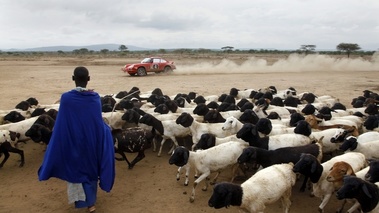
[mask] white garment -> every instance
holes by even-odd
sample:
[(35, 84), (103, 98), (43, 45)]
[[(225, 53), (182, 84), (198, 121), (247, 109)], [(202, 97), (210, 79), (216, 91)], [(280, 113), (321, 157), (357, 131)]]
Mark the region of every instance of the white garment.
[(76, 201), (84, 201), (86, 200), (86, 196), (84, 191), (82, 183), (73, 183), (67, 182), (67, 187), (68, 199), (68, 203), (71, 204), (75, 202)]

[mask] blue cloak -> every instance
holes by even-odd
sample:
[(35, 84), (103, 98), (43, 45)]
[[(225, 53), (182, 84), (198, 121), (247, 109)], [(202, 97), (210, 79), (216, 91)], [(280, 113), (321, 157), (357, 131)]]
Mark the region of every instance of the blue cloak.
[(101, 106), (100, 97), (97, 92), (86, 91), (80, 92), (76, 90), (72, 90), (62, 94), (57, 117), (51, 138), (46, 150), (42, 164), (38, 171), (39, 181), (47, 180), (51, 177), (55, 177), (73, 183), (80, 183), (94, 181), (99, 181), (99, 185), (102, 190), (109, 192), (113, 187), (115, 176), (115, 169), (114, 146), (110, 127), (104, 123), (101, 112)]

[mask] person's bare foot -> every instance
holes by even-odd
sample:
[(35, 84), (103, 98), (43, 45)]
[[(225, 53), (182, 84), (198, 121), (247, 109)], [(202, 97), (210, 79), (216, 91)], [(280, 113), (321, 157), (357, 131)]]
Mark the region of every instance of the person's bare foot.
[(90, 206), (92, 207), (88, 207), (89, 212), (91, 213), (95, 213), (96, 209), (95, 206)]

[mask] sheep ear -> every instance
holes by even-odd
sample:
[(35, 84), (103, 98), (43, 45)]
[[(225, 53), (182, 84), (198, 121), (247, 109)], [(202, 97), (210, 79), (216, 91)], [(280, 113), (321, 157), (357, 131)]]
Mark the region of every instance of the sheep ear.
[(351, 175), (355, 176), (355, 174), (352, 168), (350, 167), (349, 167), (346, 172), (346, 175)]
[(363, 184), (362, 189), (365, 194), (370, 198), (372, 198), (372, 196), (369, 191), (366, 184)]
[(46, 124), (50, 124), (50, 121), (47, 116), (46, 116), (44, 120), (44, 121)]
[(237, 119), (234, 119), (232, 123), (232, 127), (235, 128), (237, 124)]
[(215, 145), (216, 141), (216, 137), (211, 137), (211, 139), (209, 140), (211, 143), (211, 145)]
[(227, 208), (231, 205), (232, 197), (232, 193), (230, 192), (228, 192), (225, 198), (225, 207)]
[(252, 135), (256, 136), (258, 134), (258, 130), (257, 132), (255, 125), (251, 130)]
[(312, 161), (311, 169), (311, 173), (314, 173), (316, 170), (317, 166), (317, 162), (315, 160), (313, 163)]

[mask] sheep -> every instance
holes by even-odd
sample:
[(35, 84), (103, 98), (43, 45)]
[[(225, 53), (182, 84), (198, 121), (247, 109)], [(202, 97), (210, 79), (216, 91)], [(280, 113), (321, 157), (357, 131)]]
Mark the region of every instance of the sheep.
[(356, 129), (354, 129), (353, 133), (350, 135), (348, 135), (350, 130), (346, 130), (340, 129), (344, 131), (339, 131), (331, 138), (331, 142), (334, 143), (340, 143), (344, 142), (347, 137), (350, 137), (350, 140), (355, 140), (359, 143), (363, 143), (368, 141), (379, 140), (379, 132), (367, 132), (360, 134), (357, 133)]
[(318, 131), (312, 131), (310, 137), (319, 138), (323, 136), (324, 137), (322, 141), (323, 145), (323, 153), (326, 154), (333, 154), (337, 151), (339, 150), (340, 143), (336, 142), (338, 141), (332, 138), (334, 137), (338, 134), (345, 131), (343, 128), (331, 128), (327, 129)]
[(102, 112), (102, 117), (105, 123), (109, 125), (111, 128), (112, 129), (124, 129), (122, 128), (126, 125), (126, 121), (122, 119), (122, 117), (124, 114), (124, 112), (122, 111), (113, 111), (109, 112)]
[(379, 183), (375, 184), (364, 180), (360, 178), (350, 175), (348, 175), (343, 178), (343, 186), (336, 192), (336, 196), (338, 200), (350, 198), (351, 199), (355, 199), (359, 202), (361, 210), (364, 212), (372, 212), (374, 213), (379, 212), (379, 207), (378, 203), (379, 199)]
[(24, 120), (31, 117), (31, 114), (28, 110), (27, 113), (29, 114), (24, 113), (22, 113), (26, 111), (18, 111), (14, 110), (5, 115), (3, 119), (4, 119), (4, 123), (16, 123), (20, 121)]
[[(354, 127), (348, 129), (342, 128), (338, 128), (338, 132), (337, 130), (334, 135), (330, 138), (330, 142), (335, 143), (340, 143), (344, 141), (346, 137), (351, 136), (359, 136), (360, 134), (358, 130)], [(378, 135), (379, 137), (379, 134)]]
[[(204, 116), (204, 121), (207, 122), (211, 123), (224, 122), (225, 120), (225, 118), (232, 116), (237, 117), (237, 118), (241, 116), (243, 112), (239, 110), (229, 110), (224, 112), (216, 109), (210, 109), (210, 107), (209, 106), (204, 104), (205, 103), (200, 103), (194, 108), (193, 113), (193, 114), (201, 116)], [(219, 107), (218, 105), (217, 108)]]
[(351, 168), (350, 164), (344, 161), (336, 161), (330, 169), (328, 174), (326, 178), (328, 180), (326, 181), (332, 182), (335, 188), (338, 189), (343, 185), (343, 176), (348, 175), (355, 175), (355, 174), (352, 167)]
[[(150, 113), (160, 120), (174, 120), (183, 112), (193, 113), (194, 109), (195, 108), (180, 108), (170, 109), (169, 105), (174, 106), (175, 104), (176, 103), (169, 104), (167, 100), (165, 103), (166, 104), (161, 104), (156, 107), (154, 111), (154, 113)], [(193, 115), (194, 118), (199, 122), (203, 122), (204, 120), (203, 116)]]
[(231, 134), (235, 134), (242, 128), (243, 124), (243, 123), (236, 118), (232, 116), (230, 117), (228, 117), (224, 123), (223, 127), (222, 125), (222, 130), (231, 132), (229, 133)]
[[(178, 141), (177, 143), (176, 137), (184, 137), (190, 135), (191, 133), (190, 129), (177, 124), (174, 120), (161, 121), (154, 117), (153, 115), (149, 114), (145, 114), (140, 118), (139, 122), (147, 125), (152, 127), (158, 132), (156, 133), (161, 135), (162, 137), (161, 145), (157, 156), (161, 156), (161, 152), (164, 144), (167, 139), (171, 139), (173, 142), (175, 146), (172, 147), (168, 153), (169, 154), (171, 154), (173, 149), (178, 146)], [(154, 151), (156, 151), (156, 140), (154, 140), (153, 152)]]
[[(277, 112), (281, 119), (282, 118), (290, 118), (290, 112), (287, 108), (283, 107), (271, 106), (266, 109), (264, 109), (264, 107), (259, 105), (255, 105), (257, 106), (254, 106), (253, 110), (257, 115), (260, 118), (265, 118), (272, 112)], [(289, 120), (288, 121), (289, 123)]]
[[(244, 149), (242, 154), (239, 156), (238, 161), (239, 164), (248, 163), (255, 163), (260, 165), (264, 168), (271, 166), (275, 164), (288, 163), (292, 162), (294, 164), (298, 162), (302, 153), (307, 153), (315, 156), (320, 162), (323, 156), (322, 151), (322, 143), (314, 143), (305, 145), (294, 147), (286, 147), (280, 148), (273, 150), (266, 150), (261, 148), (255, 147), (249, 147)], [(305, 177), (304, 181), (299, 191), (304, 191), (309, 177)]]
[(42, 124), (36, 123), (34, 123), (25, 133), (25, 135), (31, 139), (33, 141), (37, 143), (39, 143), (41, 142), (47, 145), (48, 145), (52, 134), (52, 129), (49, 128)]
[(375, 115), (369, 115), (366, 119), (363, 124), (364, 130), (363, 130), (364, 132), (371, 131), (379, 131), (379, 114)]
[(364, 179), (368, 181), (373, 183), (378, 182), (379, 182), (379, 160), (375, 159), (370, 159), (369, 162), (369, 168), (365, 174)]
[(330, 169), (334, 163), (340, 161), (344, 161), (348, 163), (352, 166), (354, 172), (358, 171), (367, 166), (366, 159), (364, 155), (360, 153), (353, 152), (351, 153), (347, 153), (340, 155), (336, 156), (325, 162), (321, 164), (313, 155), (307, 154), (302, 154), (299, 161), (295, 164), (293, 170), (295, 173), (299, 173), (309, 177), (312, 183), (313, 193), (316, 197), (322, 198), (322, 201), (318, 208), (319, 212), (324, 212), (324, 208), (329, 201), (334, 191), (334, 184), (326, 180), (326, 176), (327, 176)]
[(249, 142), (250, 145), (269, 150), (273, 150), (284, 147), (297, 146), (299, 146), (309, 144), (312, 142), (312, 138), (305, 136), (301, 134), (293, 134), (293, 133), (277, 135), (272, 136), (268, 136), (261, 138), (254, 124), (245, 123), (243, 126), (237, 133), (237, 137)]
[(33, 117), (16, 123), (12, 123), (0, 125), (0, 130), (7, 130), (15, 132), (20, 134), (19, 142), (20, 141), (25, 141), (29, 139), (26, 135), (25, 137), (25, 132), (30, 128), (37, 119), (39, 117)]
[(368, 141), (363, 143), (358, 143), (355, 137), (350, 136), (348, 137), (347, 137), (340, 147), (340, 151), (341, 150), (345, 152), (357, 152), (361, 153), (365, 155), (367, 159), (374, 158), (379, 158), (379, 151), (378, 153), (379, 147), (379, 140)]
[(19, 109), (24, 111), (28, 110), (31, 106), (31, 104), (27, 101), (22, 101), (18, 103), (15, 107), (15, 109)]
[(179, 180), (180, 170), (184, 165), (186, 169), (186, 176), (185, 185), (188, 185), (188, 177), (191, 166), (193, 166), (197, 172), (201, 175), (195, 180), (190, 198), (190, 202), (194, 202), (195, 196), (195, 191), (196, 187), (201, 181), (205, 179), (205, 186), (203, 187), (203, 191), (206, 191), (208, 186), (208, 181), (206, 178), (213, 172), (218, 172), (214, 178), (211, 183), (212, 184), (216, 182), (218, 176), (222, 170), (230, 166), (233, 166), (233, 176), (231, 182), (233, 181), (236, 169), (237, 163), (237, 159), (242, 152), (248, 145), (247, 143), (243, 142), (230, 141), (210, 148), (205, 150), (191, 151), (186, 148), (182, 146), (177, 147), (173, 152), (169, 160), (170, 165), (174, 164), (179, 167), (177, 176), (177, 180)]
[(236, 98), (236, 99), (249, 98), (250, 94), (254, 91), (257, 91), (254, 89), (248, 89), (240, 90), (236, 88), (231, 88), (229, 94), (230, 95)]
[(222, 129), (223, 123), (202, 123), (198, 122), (188, 113), (183, 112), (176, 120), (176, 124), (178, 124), (190, 130), (190, 132), (192, 136), (192, 141), (193, 145), (192, 146), (192, 150), (193, 150), (196, 144), (200, 139), (202, 134), (207, 133), (211, 133), (218, 137), (225, 137), (231, 135), (230, 131), (225, 131)]
[[(332, 182), (336, 190), (340, 189), (342, 187), (343, 183), (343, 177), (347, 175), (352, 175), (360, 178), (363, 179), (365, 178), (365, 175), (369, 169), (369, 167), (367, 167), (361, 170), (356, 173), (353, 170), (353, 169), (350, 164), (344, 161), (338, 161), (340, 162), (335, 162), (330, 170), (328, 175), (327, 177), (327, 181)], [(354, 205), (346, 211), (348, 212), (346, 213), (351, 213), (355, 211), (359, 206), (359, 202), (355, 201)], [(342, 212), (346, 199), (340, 209), (337, 210), (337, 212)]]
[(290, 200), (292, 187), (294, 186), (296, 179), (296, 175), (292, 172), (293, 164), (289, 163), (290, 164), (279, 164), (268, 167), (261, 170), (256, 173), (251, 177), (240, 185), (225, 182), (216, 184), (212, 194), (208, 202), (208, 206), (218, 209), (224, 207), (235, 206), (239, 206), (242, 211), (251, 212), (264, 212), (266, 205), (271, 204), (281, 199), (282, 203), (283, 212), (288, 213), (290, 208), (291, 202)]
[(246, 111), (245, 109), (239, 118), (239, 120), (243, 123), (249, 123), (256, 124), (258, 122), (259, 118), (252, 109), (246, 109)]
[(312, 129), (323, 130), (331, 128), (342, 128), (349, 129), (355, 127), (359, 132), (359, 127), (354, 122), (347, 120), (331, 120), (326, 123), (324, 122), (320, 124), (318, 123), (323, 121), (325, 120), (317, 118), (315, 115), (308, 115), (306, 116), (305, 117), (305, 121), (306, 121), (310, 124)]
[(207, 96), (200, 95), (196, 96), (193, 100), (193, 102), (197, 104), (198, 105), (199, 103), (203, 103), (205, 104), (211, 102), (218, 102), (216, 101), (220, 98), (219, 97), (218, 95), (211, 95)]
[(1, 158), (1, 153), (4, 153), (4, 158), (0, 164), (0, 168), (2, 168), (10, 156), (9, 152), (15, 153), (19, 154), (21, 158), (20, 162), (19, 167), (23, 167), (25, 163), (24, 155), (24, 151), (14, 147), (18, 140), (20, 136), (20, 134), (12, 131), (6, 130), (0, 130), (0, 156)]
[[(139, 127), (132, 127), (125, 129), (121, 130), (121, 129), (112, 130), (112, 135), (115, 149), (115, 153), (121, 154), (122, 158), (115, 158), (118, 160), (126, 160), (129, 169), (133, 169), (134, 165), (145, 157), (144, 151), (150, 147), (154, 137), (154, 134), (151, 132)], [(124, 152), (131, 153), (139, 153), (130, 163), (128, 160)]]
[(203, 134), (202, 134), (200, 139), (194, 147), (194, 150), (203, 149), (207, 149), (211, 147), (217, 146), (217, 145), (231, 141), (236, 141), (243, 142), (247, 143), (244, 140), (237, 138), (235, 134), (225, 137), (219, 138), (221, 137), (217, 137), (214, 135), (209, 133), (205, 133)]
[[(360, 119), (356, 116), (350, 117), (348, 117), (352, 119), (351, 120), (342, 118), (343, 117), (333, 119), (326, 121), (323, 119), (318, 118), (314, 115), (307, 115), (306, 117), (305, 115), (305, 120), (310, 124), (312, 128), (321, 130), (332, 127), (339, 126), (343, 126), (350, 127), (354, 126), (355, 127), (359, 130), (361, 128), (362, 124), (362, 122), (359, 122), (358, 119)], [(348, 116), (343, 116), (346, 117)]]
[(224, 123), (226, 120), (221, 114), (218, 110), (214, 109), (210, 110), (208, 110), (208, 111), (204, 116), (204, 122), (211, 123)]
[(179, 107), (178, 106), (176, 102), (172, 100), (167, 100), (163, 103), (168, 107), (169, 111), (170, 111), (174, 113), (181, 113), (185, 112), (189, 113), (193, 113), (194, 107), (183, 108)]

